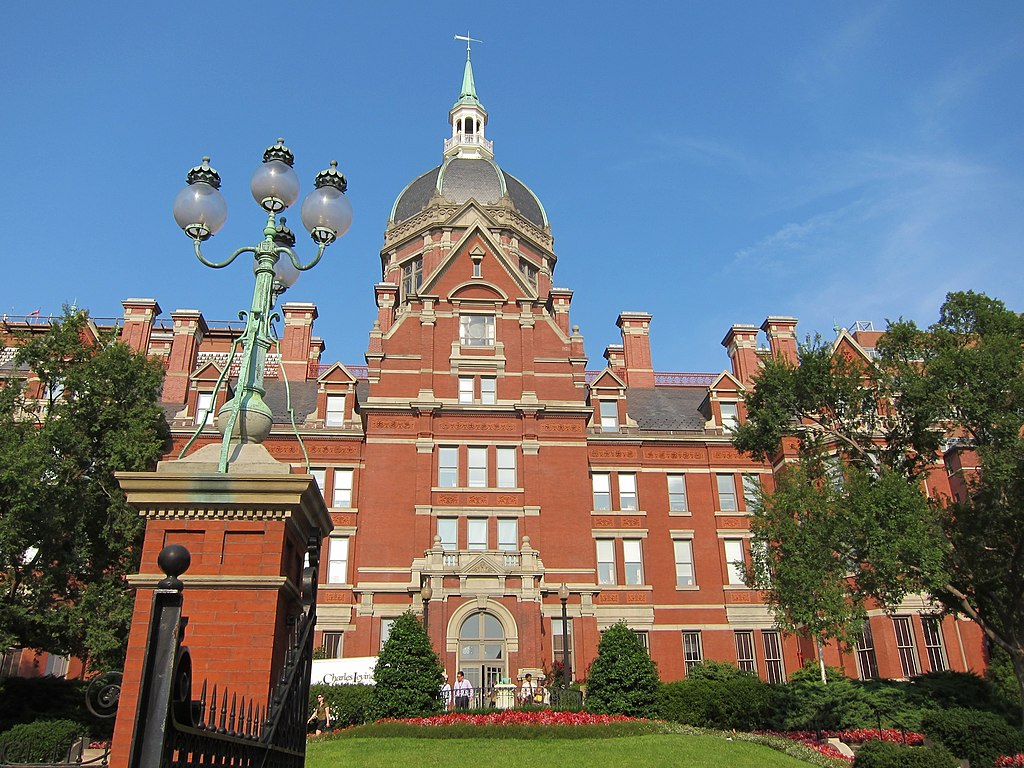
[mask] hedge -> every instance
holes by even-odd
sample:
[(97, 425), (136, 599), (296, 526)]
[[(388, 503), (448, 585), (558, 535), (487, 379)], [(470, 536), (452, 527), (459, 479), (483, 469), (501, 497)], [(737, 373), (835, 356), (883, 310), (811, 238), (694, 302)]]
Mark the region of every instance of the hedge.
[(310, 685), (309, 712), (313, 711), (317, 695), (324, 695), (330, 708), (331, 716), (331, 729), (360, 725), (367, 722), (369, 718), (369, 710), (373, 701), (374, 691), (373, 686), (367, 685), (354, 684), (350, 685)]
[(1011, 755), (1024, 749), (1024, 733), (1020, 729), (1010, 725), (1002, 718), (993, 713), (963, 708), (954, 708), (930, 712), (923, 720), (923, 730), (927, 737), (942, 744), (958, 758), (969, 760), (973, 766), (991, 766), (998, 755)]
[(56, 762), (65, 760), (71, 745), (85, 734), (80, 724), (70, 720), (38, 720), (34, 722), (18, 724), (0, 735), (0, 754), (7, 760), (24, 763), (49, 761)]
[(908, 747), (896, 743), (880, 741), (865, 742), (857, 751), (853, 763), (853, 768), (955, 768), (957, 761), (950, 752), (941, 746), (921, 747)]

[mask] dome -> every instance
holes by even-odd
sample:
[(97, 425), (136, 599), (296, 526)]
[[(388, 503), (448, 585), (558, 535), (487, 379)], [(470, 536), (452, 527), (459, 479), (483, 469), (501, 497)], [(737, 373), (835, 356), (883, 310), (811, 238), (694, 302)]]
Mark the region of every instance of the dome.
[(535, 194), (518, 179), (502, 170), (489, 157), (469, 158), (456, 156), (446, 159), (442, 165), (432, 169), (413, 180), (396, 199), (390, 218), (394, 225), (410, 218), (426, 208), (435, 194), (457, 205), (461, 205), (472, 199), (483, 205), (495, 205), (507, 197), (516, 211), (530, 222), (542, 229), (548, 228), (548, 220), (544, 208)]

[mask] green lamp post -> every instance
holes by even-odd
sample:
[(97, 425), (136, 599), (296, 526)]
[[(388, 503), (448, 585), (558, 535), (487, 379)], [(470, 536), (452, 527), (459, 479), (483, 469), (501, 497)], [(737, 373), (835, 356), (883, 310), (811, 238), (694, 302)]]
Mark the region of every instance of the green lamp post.
[(228, 266), (242, 253), (251, 253), (254, 259), (255, 287), (250, 311), (241, 313), (246, 323), (240, 342), (242, 354), (236, 393), (217, 413), (217, 426), (223, 435), (219, 466), (219, 472), (227, 472), (231, 442), (260, 443), (269, 435), (272, 424), (272, 413), (264, 401), (264, 366), (267, 353), (273, 343), (270, 331), (277, 297), (293, 284), (301, 272), (311, 269), (320, 261), (326, 248), (350, 228), (353, 208), (345, 195), (348, 183), (334, 161), (316, 177), (314, 188), (301, 205), (301, 220), (317, 246), (317, 254), (308, 264), (303, 265), (294, 250), (295, 236), (278, 215), (295, 203), (299, 195), (299, 179), (293, 168), (294, 156), (279, 138), (277, 144), (264, 151), (263, 162), (252, 175), (251, 190), (254, 198), (268, 216), (262, 239), (257, 245), (238, 248), (223, 262), (210, 262), (202, 253), (202, 244), (220, 229), (226, 220), (227, 206), (219, 190), (221, 176), (210, 166), (208, 157), (187, 173), (187, 185), (175, 198), (172, 211), (176, 222), (193, 241), (196, 257), (206, 266), (219, 269)]

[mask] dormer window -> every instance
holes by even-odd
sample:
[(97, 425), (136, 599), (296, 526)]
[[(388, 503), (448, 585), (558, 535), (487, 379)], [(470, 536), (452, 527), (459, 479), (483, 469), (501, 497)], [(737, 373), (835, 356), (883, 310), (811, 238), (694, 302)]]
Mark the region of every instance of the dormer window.
[(723, 402), (720, 404), (721, 412), (721, 423), (723, 430), (727, 433), (731, 433), (735, 431), (739, 425), (738, 407), (735, 402)]
[(521, 258), (519, 262), (519, 267), (520, 271), (524, 276), (532, 287), (536, 288), (539, 269), (526, 259)]
[(198, 393), (197, 398), (195, 421), (195, 426), (206, 426), (212, 423), (212, 414), (214, 397), (214, 393)]
[(422, 257), (416, 257), (405, 264), (402, 268), (402, 294), (404, 298), (417, 294), (422, 284)]
[(338, 394), (336, 395), (327, 395), (326, 402), (325, 426), (332, 427), (344, 426), (345, 406), (345, 394)]
[(617, 401), (613, 400), (600, 400), (599, 405), (600, 427), (602, 432), (619, 432), (618, 404)]
[(494, 345), (495, 339), (495, 319), (493, 315), (471, 314), (460, 316), (460, 343), (465, 346), (474, 346), (481, 347)]

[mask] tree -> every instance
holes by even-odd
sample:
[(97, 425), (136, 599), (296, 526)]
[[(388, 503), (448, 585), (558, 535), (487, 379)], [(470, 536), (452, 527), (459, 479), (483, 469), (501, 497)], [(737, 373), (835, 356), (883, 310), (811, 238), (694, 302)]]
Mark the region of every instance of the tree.
[(640, 717), (650, 717), (656, 714), (658, 692), (660, 683), (656, 667), (638, 636), (621, 621), (602, 633), (598, 648), (598, 654), (591, 666), (587, 680), (587, 710), (601, 714), (618, 714)]
[[(14, 372), (0, 386), (0, 643), (83, 657), (92, 669), (119, 667), (123, 661), (132, 611), (132, 593), (125, 576), (138, 570), (144, 523), (126, 502), (113, 473), (151, 469), (169, 446), (169, 432), (159, 400), (163, 366), (117, 341), (113, 333), (97, 335), (85, 312), (69, 309), (45, 334), (22, 337), (14, 359)], [(29, 381), (28, 371), (38, 377), (38, 386)]]
[(372, 711), (375, 718), (400, 718), (434, 715), (443, 709), (440, 690), (443, 680), (443, 668), (420, 621), (411, 611), (407, 611), (392, 623), (389, 635), (380, 652), (374, 674), (375, 686)]
[[(768, 359), (745, 398), (749, 420), (736, 431), (734, 445), (762, 461), (786, 453), (794, 460), (777, 475), (776, 491), (763, 493), (753, 520), (755, 561), (750, 583), (765, 590), (782, 626), (795, 630), (806, 628), (820, 638), (846, 639), (855, 633), (868, 600), (893, 610), (906, 594), (923, 590), (946, 609), (973, 618), (990, 642), (1009, 653), (1019, 685), (1024, 692), (1024, 374), (1024, 317), (981, 293), (949, 293), (936, 323), (924, 330), (905, 320), (893, 321), (878, 344), (878, 361), (836, 351), (816, 340), (801, 346), (798, 365), (783, 359)], [(970, 469), (958, 471), (965, 491), (955, 499), (926, 497), (924, 479), (942, 450)]]

